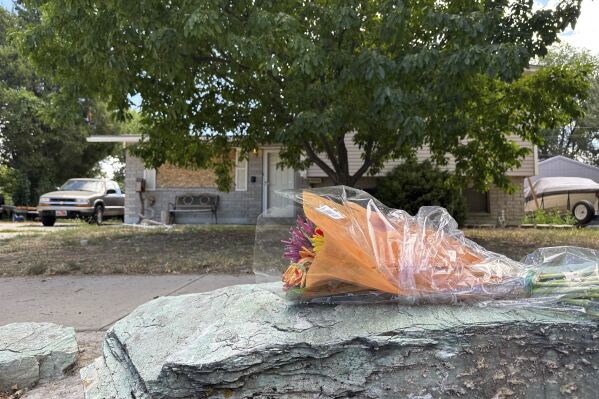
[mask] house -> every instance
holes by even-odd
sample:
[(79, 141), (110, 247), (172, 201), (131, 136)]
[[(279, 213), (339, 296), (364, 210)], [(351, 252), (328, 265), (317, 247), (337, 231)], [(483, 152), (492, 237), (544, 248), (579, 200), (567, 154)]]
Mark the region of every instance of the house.
[[(325, 186), (333, 184), (322, 170), (314, 165), (305, 171), (276, 168), (280, 160), (278, 152), (280, 147), (273, 145), (260, 147), (251, 153), (248, 160), (240, 160), (235, 155), (234, 186), (230, 192), (218, 192), (214, 174), (211, 170), (195, 170), (178, 168), (171, 165), (164, 165), (157, 169), (147, 169), (141, 160), (127, 152), (125, 175), (126, 206), (125, 221), (129, 223), (138, 223), (143, 201), (144, 215), (150, 219), (163, 222), (170, 203), (174, 203), (175, 197), (187, 194), (213, 193), (219, 195), (218, 223), (245, 224), (254, 224), (261, 213), (272, 207), (279, 207), (276, 216), (293, 216), (293, 208), (289, 206), (291, 201), (276, 194), (277, 190)], [(514, 136), (513, 141), (532, 150), (519, 167), (507, 172), (517, 189), (511, 195), (494, 187), (485, 193), (479, 193), (471, 189), (464, 191), (469, 213), (469, 224), (497, 224), (500, 218), (508, 225), (519, 225), (524, 215), (523, 183), (525, 178), (536, 175), (537, 153), (535, 146)], [(351, 135), (346, 136), (350, 173), (354, 173), (361, 164), (361, 153), (359, 148), (353, 144)], [(93, 142), (120, 142), (125, 145), (138, 143), (140, 136), (92, 136), (87, 140)], [(209, 223), (213, 220), (209, 214), (177, 214), (177, 223)], [(367, 189), (376, 186), (376, 176), (364, 176), (356, 187)], [(399, 164), (400, 160), (388, 162), (377, 176), (382, 176)], [(145, 193), (136, 193), (136, 186), (139, 178), (145, 179)], [(425, 147), (418, 151), (419, 161), (428, 158), (429, 152)], [(453, 166), (451, 160), (445, 168), (450, 170)]]
[(540, 177), (577, 177), (588, 178), (598, 183), (599, 183), (599, 167), (586, 164), (573, 159), (562, 156), (555, 156), (538, 162), (538, 174), (532, 178), (533, 181)]

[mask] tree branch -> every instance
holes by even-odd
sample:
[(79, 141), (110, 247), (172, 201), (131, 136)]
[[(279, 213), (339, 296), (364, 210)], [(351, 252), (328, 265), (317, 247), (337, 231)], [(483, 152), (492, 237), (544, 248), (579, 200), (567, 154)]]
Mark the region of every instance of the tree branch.
[(364, 175), (373, 164), (374, 162), (372, 155), (374, 145), (372, 139), (366, 143), (365, 148), (365, 156), (363, 165), (361, 166), (351, 178), (352, 185), (355, 185), (360, 178)]
[(342, 134), (337, 142), (337, 150), (338, 164), (339, 168), (345, 176), (349, 177), (349, 173), (348, 156), (347, 150), (344, 139), (346, 134)]
[(228, 63), (228, 60), (222, 57), (213, 56), (209, 56), (193, 55), (193, 60), (200, 63), (211, 62), (224, 63)]
[(324, 146), (327, 156), (331, 162), (335, 171), (339, 171), (340, 169), (339, 164), (334, 151), (330, 144), (326, 138), (319, 139)]
[(279, 77), (275, 76), (272, 71), (273, 70), (269, 70), (268, 69), (267, 74), (273, 81), (275, 81), (282, 91), (284, 89), (283, 80)]
[[(210, 56), (192, 55), (194, 61), (198, 62), (199, 63), (204, 63), (213, 62), (221, 64), (232, 65), (233, 63), (232, 61), (226, 58), (222, 57), (214, 56)], [(247, 65), (239, 63), (240, 62), (235, 62), (235, 64), (244, 70), (248, 70), (251, 69)]]
[(308, 142), (304, 141), (303, 145), (306, 152), (309, 158), (318, 166), (332, 179), (334, 183), (337, 183), (338, 177), (335, 171), (330, 167), (320, 158), (318, 156)]

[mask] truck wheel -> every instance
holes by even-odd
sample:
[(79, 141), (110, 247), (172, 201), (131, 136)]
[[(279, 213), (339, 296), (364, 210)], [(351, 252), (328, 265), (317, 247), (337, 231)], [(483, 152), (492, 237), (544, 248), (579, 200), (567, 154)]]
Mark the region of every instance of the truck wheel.
[(54, 226), (54, 225), (56, 221), (56, 216), (53, 214), (48, 214), (43, 213), (40, 218), (43, 225), (43, 226), (50, 227)]
[(96, 205), (95, 208), (94, 215), (94, 219), (97, 225), (102, 225), (104, 221), (104, 207), (101, 205)]
[(591, 221), (595, 213), (594, 207), (589, 201), (583, 200), (585, 201), (580, 201), (576, 203), (572, 209), (572, 213), (575, 219), (581, 224), (585, 224)]

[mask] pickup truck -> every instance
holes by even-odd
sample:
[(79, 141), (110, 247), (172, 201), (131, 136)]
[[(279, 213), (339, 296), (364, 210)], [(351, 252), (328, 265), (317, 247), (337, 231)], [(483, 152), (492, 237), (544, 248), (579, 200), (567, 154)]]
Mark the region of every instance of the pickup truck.
[(40, 198), (37, 208), (43, 226), (53, 226), (58, 218), (80, 218), (85, 219), (92, 223), (102, 224), (107, 217), (124, 218), (124, 206), (125, 196), (116, 182), (110, 180), (77, 178), (69, 180), (56, 191), (43, 194)]
[(0, 219), (2, 219), (5, 213), (5, 205), (6, 207), (4, 195), (0, 192)]

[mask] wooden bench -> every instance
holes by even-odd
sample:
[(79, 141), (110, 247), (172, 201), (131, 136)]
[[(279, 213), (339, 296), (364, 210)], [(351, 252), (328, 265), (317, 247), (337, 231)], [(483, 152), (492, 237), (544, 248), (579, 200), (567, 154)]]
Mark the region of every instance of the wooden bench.
[(216, 225), (218, 224), (217, 211), (219, 200), (219, 196), (215, 194), (205, 193), (199, 194), (187, 194), (175, 197), (175, 203), (169, 203), (169, 224), (175, 223), (175, 216), (178, 214), (186, 214), (211, 212), (214, 217)]

